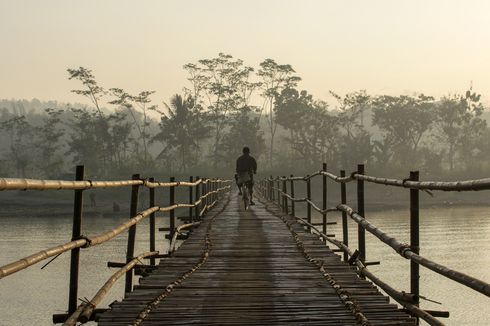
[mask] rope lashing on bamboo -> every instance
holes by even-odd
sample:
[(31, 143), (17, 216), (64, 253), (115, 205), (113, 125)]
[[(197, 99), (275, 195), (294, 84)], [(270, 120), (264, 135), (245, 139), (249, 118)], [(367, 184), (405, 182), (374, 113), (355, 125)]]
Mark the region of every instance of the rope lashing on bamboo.
[(460, 272), (456, 271), (425, 258), (413, 252), (408, 245), (400, 242), (387, 234), (358, 214), (349, 206), (342, 204), (337, 206), (338, 208), (352, 218), (355, 222), (375, 236), (380, 240), (392, 248), (403, 257), (411, 260), (431, 270), (479, 292), (489, 297), (490, 297), (490, 284)]
[(138, 262), (141, 262), (141, 259), (157, 255), (160, 252), (155, 251), (153, 252), (146, 252), (137, 256), (128, 263), (121, 268), (114, 274), (111, 277), (99, 290), (93, 298), (87, 302), (83, 302), (71, 316), (64, 322), (63, 326), (72, 326), (76, 325), (77, 321), (84, 323), (88, 321), (93, 312), (93, 311), (102, 300), (119, 278), (123, 276), (127, 272), (135, 267)]
[(208, 224), (206, 229), (205, 238), (205, 243), (203, 251), (201, 256), (198, 262), (194, 266), (184, 273), (173, 282), (169, 284), (165, 287), (165, 290), (155, 297), (152, 301), (148, 302), (135, 319), (131, 324), (133, 326), (139, 326), (148, 316), (160, 303), (162, 301), (170, 295), (177, 286), (181, 285), (181, 283), (204, 265), (208, 258), (211, 250), (211, 236), (212, 224), (216, 218), (226, 207), (230, 201), (230, 197), (228, 197), (227, 201), (220, 210), (213, 215)]

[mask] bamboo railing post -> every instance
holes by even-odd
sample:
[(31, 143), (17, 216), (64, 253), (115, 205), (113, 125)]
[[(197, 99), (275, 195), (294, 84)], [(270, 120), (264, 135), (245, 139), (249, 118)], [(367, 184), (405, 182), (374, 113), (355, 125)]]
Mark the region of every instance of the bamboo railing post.
[[(347, 213), (344, 211), (342, 211), (342, 218), (343, 244), (348, 247), (348, 224)], [(345, 181), (340, 183), (341, 187), (341, 204), (347, 204), (346, 185)], [(348, 261), (349, 258), (347, 252), (344, 252), (344, 261)], [(340, 173), (340, 177), (345, 177), (345, 170), (341, 170)]]
[[(155, 240), (156, 236), (155, 219), (155, 213), (151, 213), (149, 218), (150, 236), (150, 252), (156, 251), (155, 250)], [(149, 206), (154, 208), (155, 204), (155, 188), (149, 188)], [(150, 257), (150, 265), (155, 265), (156, 262), (155, 257)], [(148, 179), (150, 182), (154, 182), (154, 178), (152, 177)]]
[(277, 197), (277, 202), (279, 206), (280, 207), (281, 207), (283, 196), (281, 194), (281, 190), (279, 177), (276, 181)]
[[(196, 185), (195, 198), (195, 202), (197, 202), (199, 200), (200, 196), (200, 184), (198, 184)], [(195, 206), (195, 219), (197, 222), (200, 218), (199, 213), (200, 209), (200, 204), (199, 204)], [(196, 181), (200, 179), (200, 177), (198, 176), (196, 176)]]
[(203, 183), (202, 192), (203, 192), (203, 196), (206, 196), (203, 200), (203, 215), (205, 215), (207, 211), (208, 199), (207, 192), (208, 194), (208, 185), (207, 181), (208, 181), (205, 177), (203, 180), (207, 182), (205, 183)]
[[(286, 215), (287, 213), (288, 215), (288, 199), (287, 197), (283, 195), (283, 209)], [(282, 183), (282, 190), (284, 194), (287, 194), (287, 187), (285, 177), (284, 175), (284, 179)]]
[[(217, 185), (216, 181), (213, 180), (212, 183), (212, 190), (210, 191), (214, 191), (212, 192), (216, 191), (217, 187), (215, 186)], [(212, 203), (214, 203), (215, 202), (217, 198), (217, 194), (215, 193), (213, 193), (212, 196), (213, 199)]]
[[(365, 218), (364, 195), (364, 180), (357, 180), (357, 211), (359, 215)], [(366, 259), (365, 235), (365, 229), (358, 224), (358, 246), (360, 254), (359, 255), (359, 259), (364, 263)], [(358, 164), (357, 174), (365, 174), (365, 168), (364, 164)]]
[[(126, 263), (128, 263), (134, 259), (134, 252), (136, 236), (136, 225), (132, 225), (128, 231), (128, 238), (126, 259)], [(133, 185), (131, 191), (130, 214), (130, 218), (136, 216), (138, 208), (138, 201), (139, 185)], [(129, 294), (132, 290), (133, 272), (134, 271), (130, 270), (126, 272), (125, 285), (125, 294)], [(140, 175), (135, 173), (132, 177), (132, 180), (140, 180)]]
[[(193, 205), (193, 186), (189, 186), (189, 204)], [(191, 207), (189, 207), (189, 221), (190, 223), (194, 222), (193, 217), (193, 208)], [(193, 176), (190, 176), (189, 181), (191, 184), (194, 181)]]
[[(172, 239), (173, 236), (175, 231), (175, 209), (171, 209), (169, 213), (169, 229), (170, 227), (169, 235), (169, 239)], [(175, 188), (176, 187), (172, 186), (169, 189), (169, 206), (171, 206), (175, 204)], [(175, 182), (175, 177), (171, 177), (169, 182)]]
[[(322, 187), (323, 191), (322, 196), (322, 208), (324, 211), (322, 214), (322, 219), (323, 217), (322, 224), (322, 230), (324, 234), (327, 234), (327, 214), (325, 211), (327, 207), (327, 179), (326, 175), (322, 175)], [(326, 172), (327, 170), (327, 164), (323, 162), (322, 171)]]
[[(415, 189), (411, 189), (410, 192), (410, 247), (413, 252), (418, 255), (420, 252), (419, 245), (419, 190)], [(419, 265), (412, 260), (410, 263), (410, 278), (411, 294), (413, 294), (416, 300), (415, 305), (419, 306), (419, 281), (420, 277), (419, 272)], [(413, 181), (419, 181), (419, 171), (411, 171), (409, 180)]]
[(270, 190), (271, 196), (270, 194), (270, 199), (272, 202), (275, 201), (275, 192), (273, 188), (274, 188), (274, 183), (272, 175), (270, 177)]
[[(77, 307), (79, 268), (80, 248), (71, 249), (70, 270), (69, 297), (68, 306), (68, 313), (71, 314), (76, 311)], [(83, 190), (74, 190), (74, 212), (73, 216), (72, 239), (73, 240), (80, 238), (82, 231), (82, 220), (83, 198)], [(76, 166), (75, 179), (76, 181), (80, 181), (84, 179), (84, 165)]]
[[(311, 179), (309, 175), (307, 175), (306, 184), (306, 196), (309, 201), (311, 201)], [(307, 222), (311, 224), (311, 206), (310, 202), (307, 202)], [(308, 225), (307, 229), (310, 230), (310, 228)]]
[[(294, 188), (294, 180), (291, 179), (290, 181), (291, 197), (293, 198), (295, 197)], [(293, 199), (291, 202), (291, 213), (294, 217), (295, 215), (295, 202)], [(293, 177), (292, 173), (290, 177), (293, 178)]]

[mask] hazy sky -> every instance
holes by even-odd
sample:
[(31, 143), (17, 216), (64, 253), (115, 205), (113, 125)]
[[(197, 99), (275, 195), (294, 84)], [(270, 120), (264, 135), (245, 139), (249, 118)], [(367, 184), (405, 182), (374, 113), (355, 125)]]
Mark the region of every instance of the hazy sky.
[(66, 68), (82, 66), (92, 69), (99, 83), (106, 87), (119, 87), (134, 93), (143, 90), (156, 90), (154, 100), (159, 102), (180, 91), (186, 83), (186, 75), (182, 67), (186, 63), (217, 56), (219, 52), (228, 53), (255, 67), (266, 58), (273, 58), (279, 63), (290, 63), (303, 79), (300, 86), (321, 99), (327, 99), (329, 89), (341, 93), (363, 89), (372, 94), (407, 94), (421, 92), (438, 96), (466, 90), (472, 80), (475, 90), (483, 94), (488, 102), (490, 95), (490, 1), (410, 1), (378, 0), (348, 1), (222, 0), (135, 1), (109, 0), (72, 1), (64, 0), (0, 0), (0, 98), (33, 98), (84, 102), (69, 90), (78, 87), (76, 82), (67, 80)]

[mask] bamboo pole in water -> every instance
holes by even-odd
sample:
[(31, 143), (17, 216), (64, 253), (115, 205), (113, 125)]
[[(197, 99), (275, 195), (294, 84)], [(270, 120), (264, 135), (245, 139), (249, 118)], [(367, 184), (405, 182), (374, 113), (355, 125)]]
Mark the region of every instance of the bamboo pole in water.
[(102, 287), (90, 301), (82, 303), (76, 310), (65, 322), (62, 326), (71, 326), (76, 325), (77, 321), (84, 323), (88, 321), (93, 311), (102, 300), (116, 282), (120, 278), (124, 275), (129, 271), (133, 269), (134, 266), (144, 258), (154, 256), (158, 254), (158, 251), (154, 251), (152, 252), (146, 252), (134, 258), (125, 265), (114, 274), (112, 276)]
[(456, 271), (425, 258), (412, 251), (409, 245), (400, 242), (387, 234), (369, 222), (357, 213), (353, 211), (353, 209), (346, 205), (339, 205), (337, 206), (341, 211), (345, 211), (353, 220), (380, 240), (391, 247), (403, 257), (411, 260), (431, 270), (477, 291), (490, 297), (490, 284), (489, 284), (466, 274)]
[[(79, 266), (80, 248), (76, 247), (71, 250), (70, 265), (70, 277), (69, 290), (68, 309), (68, 313), (73, 313), (76, 309), (77, 306), (78, 290)], [(82, 221), (83, 199), (83, 190), (75, 190), (74, 199), (74, 213), (73, 218), (72, 239), (74, 240), (79, 239), (82, 233)], [(76, 167), (76, 181), (83, 181), (85, 172), (83, 164)]]

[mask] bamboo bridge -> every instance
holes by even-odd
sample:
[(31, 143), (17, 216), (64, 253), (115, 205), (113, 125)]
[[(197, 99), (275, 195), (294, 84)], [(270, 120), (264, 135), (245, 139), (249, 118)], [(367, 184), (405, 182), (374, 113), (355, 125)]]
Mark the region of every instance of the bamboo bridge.
[[(477, 191), (490, 189), (490, 179), (483, 179), (453, 182), (419, 181), (418, 172), (411, 172), (409, 178), (403, 180), (380, 178), (366, 175), (362, 164), (348, 176), (343, 170), (338, 175), (328, 172), (325, 163), (321, 170), (302, 177), (270, 177), (256, 182), (257, 205), (245, 211), (241, 200), (232, 189), (231, 181), (214, 178), (190, 177), (188, 181), (177, 181), (173, 178), (165, 182), (133, 175), (132, 180), (114, 181), (85, 180), (83, 166), (77, 166), (75, 181), (0, 178), (0, 190), (74, 190), (73, 232), (69, 241), (0, 267), (0, 280), (8, 283), (8, 276), (49, 258), (53, 259), (66, 251), (71, 253), (68, 313), (53, 315), (53, 322), (65, 325), (76, 325), (95, 320), (100, 325), (285, 325), (418, 325), (421, 318), (431, 325), (445, 325), (439, 318), (449, 316), (449, 312), (424, 310), (420, 307), (419, 276), (420, 265), (490, 298), (490, 285), (476, 278), (448, 268), (421, 256), (419, 252), (419, 191)], [(410, 189), (410, 243), (401, 243), (364, 218), (364, 182)], [(124, 223), (111, 230), (92, 236), (82, 235), (84, 189), (131, 187), (130, 218)], [(109, 262), (109, 267), (120, 268), (90, 300), (77, 304), (81, 250), (89, 256), (91, 247), (107, 242), (124, 233), (128, 234), (125, 263)], [(379, 263), (366, 261), (365, 234), (366, 230), (410, 262), (410, 291), (401, 291), (377, 278), (367, 267)], [(168, 232), (168, 253), (155, 252), (157, 213), (168, 212), (169, 228), (159, 230)], [(148, 252), (134, 254), (137, 224), (147, 217), (150, 221), (150, 247)], [(106, 308), (97, 307), (113, 286), (123, 275), (125, 279), (125, 297)], [(329, 212), (342, 212), (342, 238), (338, 239), (327, 231), (332, 222), (327, 219)], [(342, 196), (337, 206), (327, 207), (327, 180), (339, 184)], [(346, 204), (346, 186), (348, 182), (357, 182), (357, 200), (356, 211)], [(355, 221), (358, 227), (357, 249), (349, 247), (347, 219)], [(322, 182), (322, 203), (312, 201), (311, 179), (319, 177)], [(141, 188), (149, 189), (149, 206), (138, 211), (138, 198)], [(175, 190), (179, 187), (188, 188), (188, 202), (176, 202)], [(165, 205), (157, 203), (156, 188), (169, 189)], [(305, 183), (305, 197), (295, 197), (297, 183)], [(306, 216), (297, 216), (297, 203), (306, 204)], [(322, 223), (312, 221), (313, 210), (322, 216)], [(186, 212), (185, 216), (176, 217), (177, 210)], [(133, 284), (135, 275), (140, 276), (138, 284)]]

